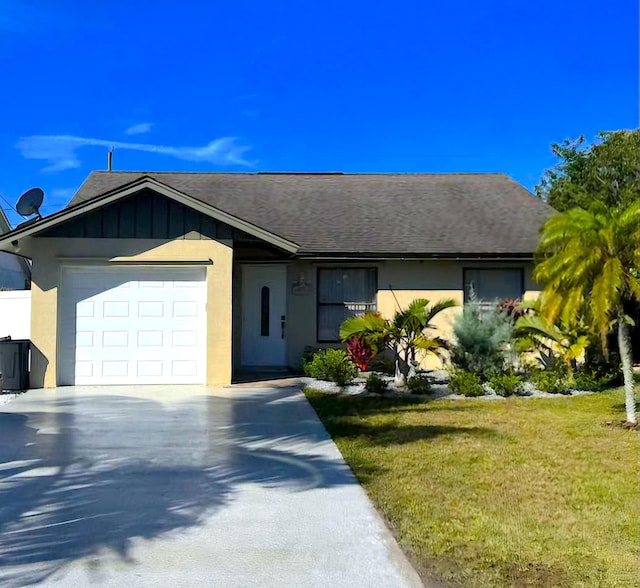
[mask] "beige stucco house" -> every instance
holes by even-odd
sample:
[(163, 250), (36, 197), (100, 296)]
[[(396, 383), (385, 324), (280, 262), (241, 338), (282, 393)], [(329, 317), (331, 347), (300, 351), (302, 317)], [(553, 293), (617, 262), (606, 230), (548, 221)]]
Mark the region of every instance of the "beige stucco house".
[[(553, 210), (505, 175), (262, 174), (96, 172), (91, 174), (66, 208), (40, 220), (28, 222), (0, 238), (0, 251), (20, 254), (32, 261), (32, 354), (30, 378), (32, 387), (83, 384), (149, 384), (160, 383), (226, 385), (239, 371), (297, 368), (304, 348), (336, 344), (340, 322), (353, 313), (376, 309), (386, 316), (418, 296), (430, 299), (453, 298), (462, 304), (471, 287), (485, 300), (533, 296), (532, 261), (539, 229)], [(446, 335), (453, 311), (439, 317), (439, 325)]]

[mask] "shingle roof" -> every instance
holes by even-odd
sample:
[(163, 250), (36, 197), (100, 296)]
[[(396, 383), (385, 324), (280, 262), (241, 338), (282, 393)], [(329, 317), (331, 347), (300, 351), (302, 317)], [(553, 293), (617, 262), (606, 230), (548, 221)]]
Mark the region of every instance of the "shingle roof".
[(456, 255), (530, 255), (535, 251), (540, 227), (553, 212), (551, 208), (507, 176), (500, 174), (281, 174), (116, 172), (92, 172), (69, 204), (73, 206), (147, 176), (215, 207), (298, 244), (302, 254), (329, 254)]

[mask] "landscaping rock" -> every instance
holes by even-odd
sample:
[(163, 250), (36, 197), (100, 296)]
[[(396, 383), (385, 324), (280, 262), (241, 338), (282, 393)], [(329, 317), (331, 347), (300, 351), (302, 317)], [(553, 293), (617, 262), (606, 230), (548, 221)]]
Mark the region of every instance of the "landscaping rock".
[[(388, 391), (382, 396), (395, 397), (418, 396), (435, 399), (466, 399), (463, 395), (451, 393), (448, 387), (448, 373), (443, 370), (433, 370), (424, 373), (433, 380), (432, 392), (427, 395), (412, 395), (407, 388), (395, 386), (393, 377), (385, 374), (375, 372), (363, 372), (355, 379), (353, 383), (343, 387), (338, 386), (332, 382), (318, 380), (307, 377), (300, 379), (304, 386), (329, 393), (356, 396), (380, 396), (368, 392), (365, 387), (366, 379), (370, 373), (374, 373), (388, 383)], [(514, 396), (528, 398), (558, 398), (570, 396), (579, 396), (591, 394), (595, 392), (574, 390), (568, 395), (550, 393), (538, 390), (532, 382), (525, 382), (523, 386), (523, 393)], [(501, 396), (497, 395), (487, 383), (482, 385), (486, 394), (476, 398), (491, 400), (506, 400)]]
[(6, 393), (2, 392), (4, 393), (0, 393), (0, 405), (4, 405), (7, 404), (13, 400), (19, 394), (13, 393)]

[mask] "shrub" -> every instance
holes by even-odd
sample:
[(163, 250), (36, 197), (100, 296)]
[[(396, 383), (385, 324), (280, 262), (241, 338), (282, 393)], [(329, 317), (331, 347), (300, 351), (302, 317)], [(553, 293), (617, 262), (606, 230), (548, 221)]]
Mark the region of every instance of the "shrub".
[(507, 361), (513, 326), (510, 318), (505, 314), (494, 308), (482, 311), (478, 302), (473, 299), (466, 303), (461, 314), (456, 317), (453, 327), (456, 342), (453, 349), (452, 358), (453, 365), (461, 370), (477, 374), (483, 379), (487, 379), (492, 375), (502, 372)]
[(379, 372), (389, 375), (394, 375), (395, 371), (395, 367), (394, 363), (392, 359), (382, 354), (378, 354), (369, 362), (368, 366), (368, 370), (372, 371)]
[(316, 352), (312, 357), (311, 361), (303, 363), (303, 369), (306, 375), (316, 379), (330, 381), (335, 383), (341, 387), (351, 382), (358, 374), (358, 369), (349, 356), (343, 349), (327, 349)]
[(450, 391), (454, 393), (470, 397), (477, 397), (485, 394), (481, 379), (476, 373), (457, 370), (450, 374), (449, 387)]
[(496, 374), (490, 378), (489, 383), (491, 387), (497, 395), (507, 397), (515, 394), (520, 395), (524, 393), (524, 383), (522, 377), (517, 374), (511, 373), (504, 373), (500, 374)]
[(573, 388), (579, 390), (593, 391), (598, 392), (617, 385), (619, 378), (619, 374), (612, 372), (607, 373), (605, 372), (599, 374), (591, 371), (580, 371), (574, 376), (573, 383)]
[(431, 393), (433, 384), (432, 380), (427, 375), (423, 374), (418, 374), (407, 379), (406, 385), (408, 390), (413, 394), (417, 394), (426, 395)]
[(579, 374), (587, 374), (592, 377), (601, 381), (603, 388), (611, 386), (622, 385), (623, 381), (620, 356), (617, 351), (611, 350), (606, 357), (601, 353), (591, 351), (587, 353), (585, 363), (581, 366)]
[(499, 301), (497, 306), (498, 310), (509, 317), (513, 320), (516, 320), (529, 313), (530, 308), (524, 305), (520, 299), (504, 299)]
[(365, 388), (368, 392), (378, 394), (382, 394), (387, 391), (388, 385), (386, 381), (377, 375), (372, 373), (368, 377), (365, 384)]
[(537, 388), (542, 391), (554, 394), (570, 394), (572, 386), (571, 382), (561, 370), (555, 370), (550, 369), (546, 370), (540, 370), (533, 372), (531, 379)]
[(362, 371), (366, 370), (369, 362), (373, 358), (374, 354), (372, 347), (358, 336), (353, 336), (347, 340), (346, 345), (347, 352), (353, 361), (358, 367)]
[(301, 359), (302, 371), (304, 371), (304, 365), (312, 360), (314, 355), (321, 350), (321, 348), (307, 345), (309, 346), (305, 346), (302, 354)]

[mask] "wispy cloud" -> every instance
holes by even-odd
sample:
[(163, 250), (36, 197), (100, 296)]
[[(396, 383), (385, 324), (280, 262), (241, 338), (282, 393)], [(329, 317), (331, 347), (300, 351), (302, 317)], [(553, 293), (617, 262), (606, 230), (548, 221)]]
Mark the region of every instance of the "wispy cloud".
[(54, 172), (81, 167), (81, 162), (77, 154), (80, 147), (99, 147), (138, 151), (170, 156), (182, 160), (207, 163), (220, 166), (235, 165), (253, 166), (253, 164), (242, 157), (251, 147), (237, 145), (235, 137), (225, 137), (214, 140), (202, 147), (167, 146), (139, 143), (132, 143), (64, 135), (34, 135), (21, 138), (16, 146), (25, 158), (44, 160), (49, 164), (41, 170), (47, 172)]
[(136, 135), (149, 133), (154, 125), (148, 122), (140, 123), (131, 126), (124, 131), (126, 135)]

